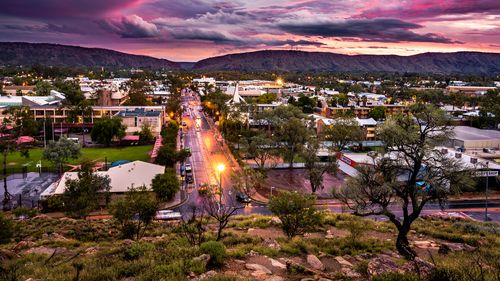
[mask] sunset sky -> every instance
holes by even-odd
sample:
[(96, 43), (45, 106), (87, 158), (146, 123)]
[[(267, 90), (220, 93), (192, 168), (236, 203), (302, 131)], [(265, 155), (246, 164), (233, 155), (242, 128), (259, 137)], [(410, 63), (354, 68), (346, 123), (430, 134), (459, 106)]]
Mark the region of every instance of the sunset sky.
[(190, 0), (0, 0), (0, 41), (44, 42), (107, 48), (130, 53), (148, 55), (178, 61), (194, 61), (216, 55), (266, 49), (295, 49), (307, 51), (319, 51), (349, 54), (389, 54), (408, 55), (425, 52), (449, 52), (466, 50), (500, 52), (500, 0), (301, 0), (236, 0), (232, 1)]

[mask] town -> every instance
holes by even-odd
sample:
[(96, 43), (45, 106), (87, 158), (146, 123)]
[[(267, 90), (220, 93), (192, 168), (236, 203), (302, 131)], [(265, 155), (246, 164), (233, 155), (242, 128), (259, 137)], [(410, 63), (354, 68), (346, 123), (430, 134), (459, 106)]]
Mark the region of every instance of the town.
[(263, 0), (247, 1), (207, 0), (126, 0), (120, 1), (2, 0), (0, 14), (0, 281), (427, 281), (500, 281), (500, 71), (499, 2), (492, 0), (469, 1), (405, 0), (370, 1), (362, 0)]

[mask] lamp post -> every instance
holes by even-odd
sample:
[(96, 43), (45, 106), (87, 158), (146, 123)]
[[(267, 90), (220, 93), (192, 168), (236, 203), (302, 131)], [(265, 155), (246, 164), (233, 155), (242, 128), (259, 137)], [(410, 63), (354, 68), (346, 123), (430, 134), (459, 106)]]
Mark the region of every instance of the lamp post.
[(217, 170), (219, 171), (219, 204), (222, 205), (222, 194), (223, 196), (222, 189), (222, 174), (225, 169), (225, 165), (221, 163), (217, 166)]
[(273, 186), (271, 186), (270, 189), (270, 199), (272, 196), (272, 192), (275, 187)]
[(485, 166), (486, 168), (486, 181), (485, 198), (485, 221), (488, 221), (488, 198), (489, 180), (489, 162), (486, 162)]

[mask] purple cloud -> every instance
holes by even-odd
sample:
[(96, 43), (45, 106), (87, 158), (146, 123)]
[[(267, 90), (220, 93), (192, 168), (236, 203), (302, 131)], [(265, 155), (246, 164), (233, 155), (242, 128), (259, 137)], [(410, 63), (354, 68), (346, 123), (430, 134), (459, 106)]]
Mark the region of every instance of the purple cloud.
[(159, 35), (159, 31), (155, 25), (144, 20), (140, 17), (136, 15), (131, 15), (129, 16), (125, 16), (118, 20), (106, 20), (100, 21), (100, 25), (106, 30), (119, 35), (124, 38), (142, 38), (155, 37)]

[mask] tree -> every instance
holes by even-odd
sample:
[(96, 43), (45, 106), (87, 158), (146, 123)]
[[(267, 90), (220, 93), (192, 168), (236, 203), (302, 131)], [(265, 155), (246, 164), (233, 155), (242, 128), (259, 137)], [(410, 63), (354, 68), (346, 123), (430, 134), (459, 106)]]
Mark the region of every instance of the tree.
[(335, 157), (327, 157), (329, 158), (327, 162), (321, 162), (317, 155), (319, 150), (319, 143), (317, 139), (311, 139), (302, 154), (305, 161), (305, 167), (310, 183), (312, 193), (314, 193), (319, 189), (323, 190), (323, 178), (326, 173), (331, 174), (336, 174), (338, 168)]
[(120, 224), (124, 237), (139, 239), (143, 236), (147, 228), (152, 222), (158, 209), (158, 203), (153, 193), (147, 191), (145, 187), (141, 187), (139, 188), (132, 188), (127, 191), (124, 198), (117, 199), (110, 206), (110, 212), (115, 220)]
[(53, 88), (52, 84), (49, 82), (43, 80), (39, 80), (35, 85), (35, 91), (37, 96), (49, 96), (50, 94), (50, 92)]
[(234, 188), (239, 191), (250, 192), (254, 188), (262, 183), (263, 183), (264, 177), (263, 172), (255, 170), (247, 166), (243, 166), (239, 171), (235, 172), (231, 175), (231, 182)]
[[(420, 215), (423, 208), (428, 202), (435, 201), (442, 205), (445, 201), (448, 194), (460, 185), (470, 185), (469, 173), (465, 172), (459, 159), (449, 158), (447, 155), (432, 149), (437, 145), (441, 144), (451, 136), (452, 132), (451, 128), (446, 125), (448, 121), (444, 112), (435, 107), (421, 104), (417, 104), (409, 108), (413, 116), (397, 115), (390, 118), (378, 129), (378, 136), (386, 144), (386, 153), (374, 158), (373, 165), (358, 166), (358, 175), (347, 180), (346, 184), (336, 196), (343, 203), (358, 216), (384, 215), (394, 224), (398, 231), (396, 242), (396, 247), (399, 253), (408, 259), (413, 259), (416, 255), (415, 251), (410, 247), (407, 237), (413, 223)], [(402, 216), (396, 214), (390, 206), (401, 206)], [(391, 205), (396, 202), (400, 204)]]
[(69, 159), (76, 159), (80, 156), (80, 152), (81, 146), (72, 141), (62, 136), (57, 142), (51, 141), (48, 144), (43, 153), (43, 158), (48, 160), (52, 162), (58, 168), (60, 173), (62, 172), (63, 164)]
[(39, 123), (35, 120), (32, 112), (28, 106), (11, 106), (2, 112), (5, 117), (4, 120), (4, 124), (11, 124), (13, 127), (14, 134), (16, 137), (23, 136), (36, 136), (39, 132)]
[(300, 154), (311, 132), (304, 123), (304, 121), (297, 118), (293, 117), (287, 122), (276, 129), (275, 133), (276, 137), (280, 146), (281, 154), (286, 162), (289, 163), (289, 168), (292, 168), (296, 156)]
[(145, 124), (143, 124), (139, 133), (139, 139), (140, 141), (149, 142), (153, 140), (154, 138), (153, 134), (149, 125)]
[(0, 244), (4, 244), (9, 243), (14, 231), (14, 226), (12, 220), (6, 217), (4, 213), (0, 212)]
[(54, 83), (54, 87), (59, 91), (64, 94), (65, 98), (63, 102), (64, 105), (68, 105), (69, 106), (73, 105), (77, 105), (82, 102), (85, 98), (84, 94), (82, 92), (79, 84), (78, 81), (74, 80), (56, 80)]
[(281, 226), (285, 234), (290, 238), (303, 233), (314, 228), (321, 221), (321, 213), (314, 208), (315, 197), (312, 195), (303, 194), (295, 192), (284, 192), (279, 195), (271, 197), (269, 201), (269, 210), (281, 220)]
[(362, 131), (358, 123), (355, 119), (351, 118), (337, 118), (332, 126), (326, 128), (324, 132), (323, 132), (325, 140), (332, 142), (331, 150), (338, 152), (344, 150), (350, 143), (362, 140)]
[(152, 188), (154, 192), (155, 192), (159, 199), (164, 201), (172, 199), (180, 187), (179, 181), (175, 172), (173, 169), (167, 169), (167, 171), (163, 174), (156, 175), (152, 182)]
[(235, 215), (239, 209), (243, 209), (245, 207), (238, 207), (232, 198), (228, 198), (224, 204), (222, 200), (222, 195), (219, 191), (215, 192), (209, 190), (207, 195), (204, 198), (204, 207), (206, 212), (208, 216), (216, 220), (217, 224), (217, 228), (216, 241), (219, 241), (222, 237), (223, 230), (224, 230), (229, 222), (230, 218)]
[(121, 139), (125, 134), (126, 126), (122, 122), (121, 118), (113, 117), (105, 117), (95, 121), (91, 132), (91, 136), (92, 140), (98, 143), (108, 145), (112, 142), (113, 138)]
[(368, 117), (371, 118), (375, 119), (373, 120), (379, 121), (385, 119), (385, 108), (382, 106), (376, 106), (368, 113)]
[(259, 134), (250, 138), (250, 140), (247, 148), (247, 152), (252, 156), (254, 161), (257, 165), (259, 170), (264, 171), (268, 168), (276, 166), (277, 162), (276, 159), (279, 155), (279, 151), (275, 140), (263, 134)]
[(150, 92), (152, 91), (151, 87), (146, 81), (142, 80), (137, 80), (133, 79), (135, 80), (131, 80), (126, 84), (129, 88), (128, 99), (125, 103), (125, 105), (142, 106), (151, 105), (151, 103), (147, 100), (146, 93)]
[(85, 218), (88, 214), (99, 206), (99, 201), (104, 197), (108, 202), (111, 179), (107, 175), (103, 176), (93, 172), (92, 163), (88, 162), (81, 163), (81, 169), (78, 173), (78, 179), (66, 179), (66, 188), (62, 196), (65, 211), (69, 216), (81, 218)]

